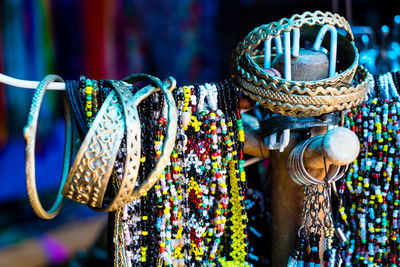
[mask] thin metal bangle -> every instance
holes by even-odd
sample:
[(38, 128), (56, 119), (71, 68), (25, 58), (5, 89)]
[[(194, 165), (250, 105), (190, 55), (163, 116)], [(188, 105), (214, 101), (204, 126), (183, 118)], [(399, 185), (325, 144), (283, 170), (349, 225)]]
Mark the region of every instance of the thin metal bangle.
[(40, 107), (46, 90), (49, 84), (55, 81), (63, 82), (62, 78), (56, 75), (47, 75), (39, 84), (34, 94), (28, 117), (27, 125), (24, 128), (24, 135), (26, 142), (25, 152), (26, 164), (25, 168), (26, 176), (26, 183), (29, 200), (33, 209), (37, 216), (43, 219), (52, 219), (58, 214), (62, 205), (64, 199), (61, 193), (63, 187), (66, 181), (70, 164), (71, 156), (72, 132), (72, 127), (71, 114), (66, 95), (64, 93), (64, 107), (66, 130), (62, 176), (58, 193), (56, 198), (51, 208), (46, 211), (40, 202), (36, 186), (35, 167), (35, 143)]
[[(323, 184), (326, 182), (323, 180), (319, 180), (310, 175), (305, 168), (303, 160), (304, 152), (307, 148), (310, 143), (316, 139), (323, 137), (321, 136), (315, 136), (303, 141), (295, 147), (289, 156), (288, 161), (288, 172), (290, 176), (294, 182), (300, 185), (308, 185), (306, 186), (314, 185)], [(328, 183), (334, 182), (341, 178), (345, 173), (349, 165), (344, 166), (334, 165), (334, 169), (328, 173), (326, 178)]]
[(134, 95), (133, 102), (137, 105), (151, 94), (159, 90), (160, 90), (164, 93), (168, 107), (168, 123), (166, 131), (166, 137), (163, 144), (161, 157), (158, 159), (154, 168), (148, 176), (132, 193), (130, 197), (129, 202), (134, 200), (140, 197), (150, 190), (159, 179), (166, 166), (175, 144), (177, 132), (177, 111), (175, 101), (171, 92), (176, 88), (176, 81), (173, 77), (169, 77), (170, 82), (164, 82), (153, 76), (145, 74), (135, 74), (123, 79), (123, 81), (131, 83), (132, 82), (136, 82), (140, 80), (148, 79), (154, 86), (154, 88), (150, 87), (145, 87)]
[[(124, 174), (121, 180), (117, 193), (112, 201), (106, 207), (104, 202), (102, 208), (92, 207), (94, 211), (113, 211), (134, 200), (141, 196), (153, 187), (158, 180), (162, 172), (165, 168), (175, 143), (177, 128), (177, 113), (174, 99), (171, 92), (166, 87), (166, 83), (162, 83), (158, 78), (145, 74), (136, 74), (124, 79), (130, 83), (134, 83), (145, 80), (149, 81), (155, 86), (147, 86), (138, 91), (133, 97), (133, 99), (127, 99), (125, 96), (130, 94), (129, 89), (121, 81), (110, 81), (118, 95), (121, 97), (122, 102), (126, 101), (126, 113), (131, 121), (129, 128), (127, 120), (127, 145), (126, 158), (124, 166)], [(165, 93), (167, 103), (169, 108), (167, 132), (162, 154), (156, 164), (154, 169), (142, 184), (134, 191), (140, 164), (140, 155), (141, 133), (139, 116), (137, 107), (144, 99), (161, 89)], [(175, 89), (176, 83), (174, 79), (170, 78), (171, 82), (170, 86), (170, 90)]]
[[(300, 167), (301, 173), (302, 171), (303, 176), (309, 183), (314, 184), (322, 184), (326, 182), (323, 180), (319, 180), (310, 175), (307, 171), (304, 165), (303, 159), (304, 157), (304, 152), (305, 150), (311, 142), (311, 139), (310, 141), (306, 142), (300, 151), (299, 161)], [(348, 165), (343, 166), (339, 165), (333, 165), (333, 170), (332, 170), (327, 174), (326, 175), (326, 179), (328, 183), (336, 182), (338, 180), (344, 175), (348, 167)], [(319, 136), (315, 136), (318, 138), (315, 138), (315, 139), (324, 137), (321, 135)]]
[[(104, 201), (98, 206), (92, 208), (97, 211), (112, 211), (116, 210), (129, 202), (129, 198), (130, 194), (134, 189), (138, 175), (140, 165), (141, 149), (141, 127), (136, 103), (132, 100), (133, 96), (128, 87), (121, 81), (111, 80), (110, 83), (117, 94), (123, 107), (126, 126), (126, 152), (123, 176), (117, 193), (114, 198), (108, 206), (104, 206)], [(102, 187), (105, 189), (107, 187), (108, 179), (107, 182)]]

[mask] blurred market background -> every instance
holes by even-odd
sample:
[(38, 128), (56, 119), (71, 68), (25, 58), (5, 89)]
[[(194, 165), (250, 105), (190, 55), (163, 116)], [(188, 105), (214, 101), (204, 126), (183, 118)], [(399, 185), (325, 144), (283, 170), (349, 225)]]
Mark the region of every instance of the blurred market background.
[[(347, 18), (354, 26), (353, 31), (356, 35), (357, 45), (361, 52), (360, 61), (374, 73), (399, 70), (400, 15), (400, 1), (346, 0), (341, 1), (299, 0), (168, 0), (83, 0), (32, 1), (26, 0), (0, 0), (0, 72), (16, 78), (31, 80), (39, 80), (49, 73), (57, 74), (66, 79), (79, 79), (80, 75), (95, 79), (103, 78), (120, 79), (132, 73), (145, 72), (163, 79), (170, 75), (174, 76), (180, 85), (221, 80), (229, 77), (230, 55), (235, 46), (255, 27), (297, 13), (317, 10), (338, 12)], [(107, 215), (93, 212), (85, 206), (66, 201), (59, 216), (51, 221), (38, 220), (30, 207), (25, 190), (25, 174), (24, 143), (22, 131), (34, 91), (0, 85), (0, 266), (84, 266), (101, 266), (105, 262), (104, 237)], [(39, 191), (49, 203), (54, 196), (60, 179), (64, 137), (64, 125), (61, 106), (61, 94), (57, 92), (48, 92), (40, 116), (36, 155), (36, 174)], [(259, 189), (263, 197), (256, 210), (249, 211), (253, 219), (253, 226), (257, 233), (268, 233), (268, 181), (265, 174), (269, 164), (267, 160), (248, 169), (250, 187)], [(263, 255), (261, 244), (269, 238), (267, 234), (261, 236), (253, 235), (254, 254), (263, 257), (263, 262), (268, 265), (270, 255)]]

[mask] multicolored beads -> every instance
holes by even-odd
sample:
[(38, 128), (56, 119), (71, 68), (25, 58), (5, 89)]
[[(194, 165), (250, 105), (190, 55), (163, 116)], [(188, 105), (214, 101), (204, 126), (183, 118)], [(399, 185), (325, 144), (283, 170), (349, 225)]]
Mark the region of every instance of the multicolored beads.
[(87, 79), (83, 76), (81, 76), (80, 81), (80, 89), (82, 98), (82, 102), (86, 119), (87, 123), (90, 128), (91, 123), (99, 110), (99, 85), (97, 81), (95, 80)]
[[(154, 198), (145, 196), (136, 202), (126, 206), (123, 213), (117, 219), (124, 234), (115, 233), (116, 255), (120, 255), (118, 262), (130, 266), (213, 266), (217, 265), (228, 266), (248, 266), (246, 261), (248, 248), (246, 204), (245, 200), (246, 178), (243, 167), (244, 159), (243, 151), (244, 133), (234, 89), (224, 86), (222, 93), (227, 94), (232, 98), (230, 105), (235, 109), (224, 112), (218, 108), (217, 86), (213, 84), (202, 86), (186, 86), (176, 89), (175, 96), (178, 112), (178, 131), (176, 144), (166, 168), (154, 188)], [(168, 122), (162, 108), (163, 104), (159, 95), (155, 94), (153, 101), (159, 108), (148, 113), (140, 115), (142, 120), (148, 116), (149, 120), (143, 127), (149, 136), (141, 136), (147, 140), (152, 140), (150, 146), (142, 151), (141, 164), (149, 167), (148, 160), (160, 157), (166, 126)], [(150, 226), (149, 218), (155, 218), (154, 231)], [(157, 249), (150, 249), (150, 244), (158, 244)], [(231, 244), (223, 245), (226, 240), (230, 240)], [(140, 172), (141, 179), (145, 176), (145, 172)], [(143, 113), (147, 108), (139, 109)], [(83, 99), (87, 99), (86, 91)], [(147, 147), (149, 143), (142, 143)]]
[[(351, 266), (358, 264), (372, 266), (398, 266), (400, 262), (400, 247), (398, 218), (399, 208), (399, 182), (400, 130), (397, 119), (400, 115), (400, 104), (396, 101), (372, 99), (371, 102), (348, 112), (345, 117), (346, 126), (354, 131), (360, 139), (361, 149), (358, 159), (354, 161), (345, 179), (340, 182), (340, 194), (342, 199), (339, 209), (343, 226), (346, 231), (347, 240), (343, 254), (346, 266)], [(380, 78), (381, 82), (385, 82), (385, 78)], [(385, 87), (386, 93), (389, 88)]]

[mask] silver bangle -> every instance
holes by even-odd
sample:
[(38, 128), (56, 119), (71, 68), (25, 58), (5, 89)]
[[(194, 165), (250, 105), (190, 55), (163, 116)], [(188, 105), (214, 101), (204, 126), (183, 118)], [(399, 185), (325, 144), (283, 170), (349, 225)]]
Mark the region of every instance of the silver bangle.
[(163, 142), (162, 153), (156, 163), (154, 168), (148, 176), (131, 194), (129, 201), (130, 202), (140, 197), (150, 190), (159, 179), (167, 164), (175, 144), (177, 132), (177, 111), (175, 101), (171, 91), (175, 89), (176, 85), (175, 78), (169, 77), (170, 82), (162, 82), (156, 77), (145, 74), (135, 74), (122, 80), (130, 83), (146, 79), (150, 81), (154, 87), (145, 87), (134, 95), (133, 102), (138, 105), (151, 94), (160, 90), (164, 93), (168, 107), (168, 122), (166, 132), (166, 137)]
[(303, 185), (317, 185), (324, 184), (325, 180), (329, 183), (334, 182), (341, 178), (345, 173), (349, 165), (341, 166), (337, 165), (333, 165), (333, 169), (330, 170), (326, 175), (326, 179), (322, 180), (319, 180), (309, 174), (305, 167), (303, 162), (304, 152), (307, 148), (309, 144), (315, 140), (323, 137), (323, 135), (318, 135), (320, 136), (315, 136), (301, 142), (293, 149), (289, 156), (288, 161), (288, 171), (289, 175), (296, 184)]
[(41, 204), (37, 191), (36, 185), (35, 168), (35, 143), (39, 113), (41, 104), (46, 90), (49, 84), (55, 81), (63, 82), (62, 78), (56, 75), (47, 75), (39, 84), (34, 94), (28, 117), (27, 125), (24, 128), (24, 135), (26, 142), (25, 152), (26, 164), (25, 168), (26, 176), (26, 183), (29, 200), (33, 209), (37, 216), (43, 219), (52, 219), (58, 214), (62, 205), (64, 199), (61, 193), (67, 178), (71, 157), (72, 133), (72, 125), (70, 109), (66, 95), (64, 93), (64, 107), (66, 131), (65, 140), (62, 176), (58, 193), (56, 198), (51, 208), (46, 211)]

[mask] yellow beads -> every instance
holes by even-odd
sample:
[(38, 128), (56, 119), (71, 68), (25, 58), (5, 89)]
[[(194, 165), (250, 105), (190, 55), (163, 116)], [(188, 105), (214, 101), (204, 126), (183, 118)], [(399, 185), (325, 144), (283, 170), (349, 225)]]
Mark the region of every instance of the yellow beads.
[(92, 119), (93, 113), (92, 111), (93, 103), (92, 101), (93, 99), (92, 95), (93, 93), (92, 81), (89, 79), (87, 79), (86, 82), (86, 86), (85, 91), (86, 97), (85, 108), (87, 120), (89, 121)]
[(218, 260), (221, 264), (222, 267), (248, 267), (252, 266), (252, 265), (246, 262), (236, 261), (235, 260), (231, 261), (226, 261), (226, 259), (224, 258), (219, 258)]
[(198, 132), (200, 131), (201, 122), (198, 121), (196, 117), (192, 115), (191, 118), (189, 126), (190, 124), (193, 128), (194, 126), (195, 131)]
[(184, 97), (183, 112), (189, 112), (189, 102), (191, 94), (191, 90), (186, 86), (181, 87), (183, 88), (184, 92)]
[(146, 258), (147, 252), (147, 246), (143, 247), (141, 247), (141, 262), (146, 262), (147, 260), (147, 256)]
[[(242, 207), (241, 202), (241, 197), (239, 194), (239, 190), (237, 178), (236, 173), (238, 171), (235, 167), (235, 161), (232, 159), (229, 163), (229, 171), (231, 191), (231, 197), (230, 201), (232, 204), (232, 216), (230, 219), (232, 223), (231, 229), (232, 231), (232, 243), (231, 245), (232, 249), (230, 254), (234, 262), (241, 263), (245, 262), (246, 254), (246, 248), (247, 244), (244, 242), (245, 236), (244, 231), (246, 227), (243, 222), (242, 211), (245, 207)], [(234, 266), (240, 266), (239, 264)], [(229, 264), (225, 266), (230, 266)], [(247, 216), (246, 219), (247, 222)]]

